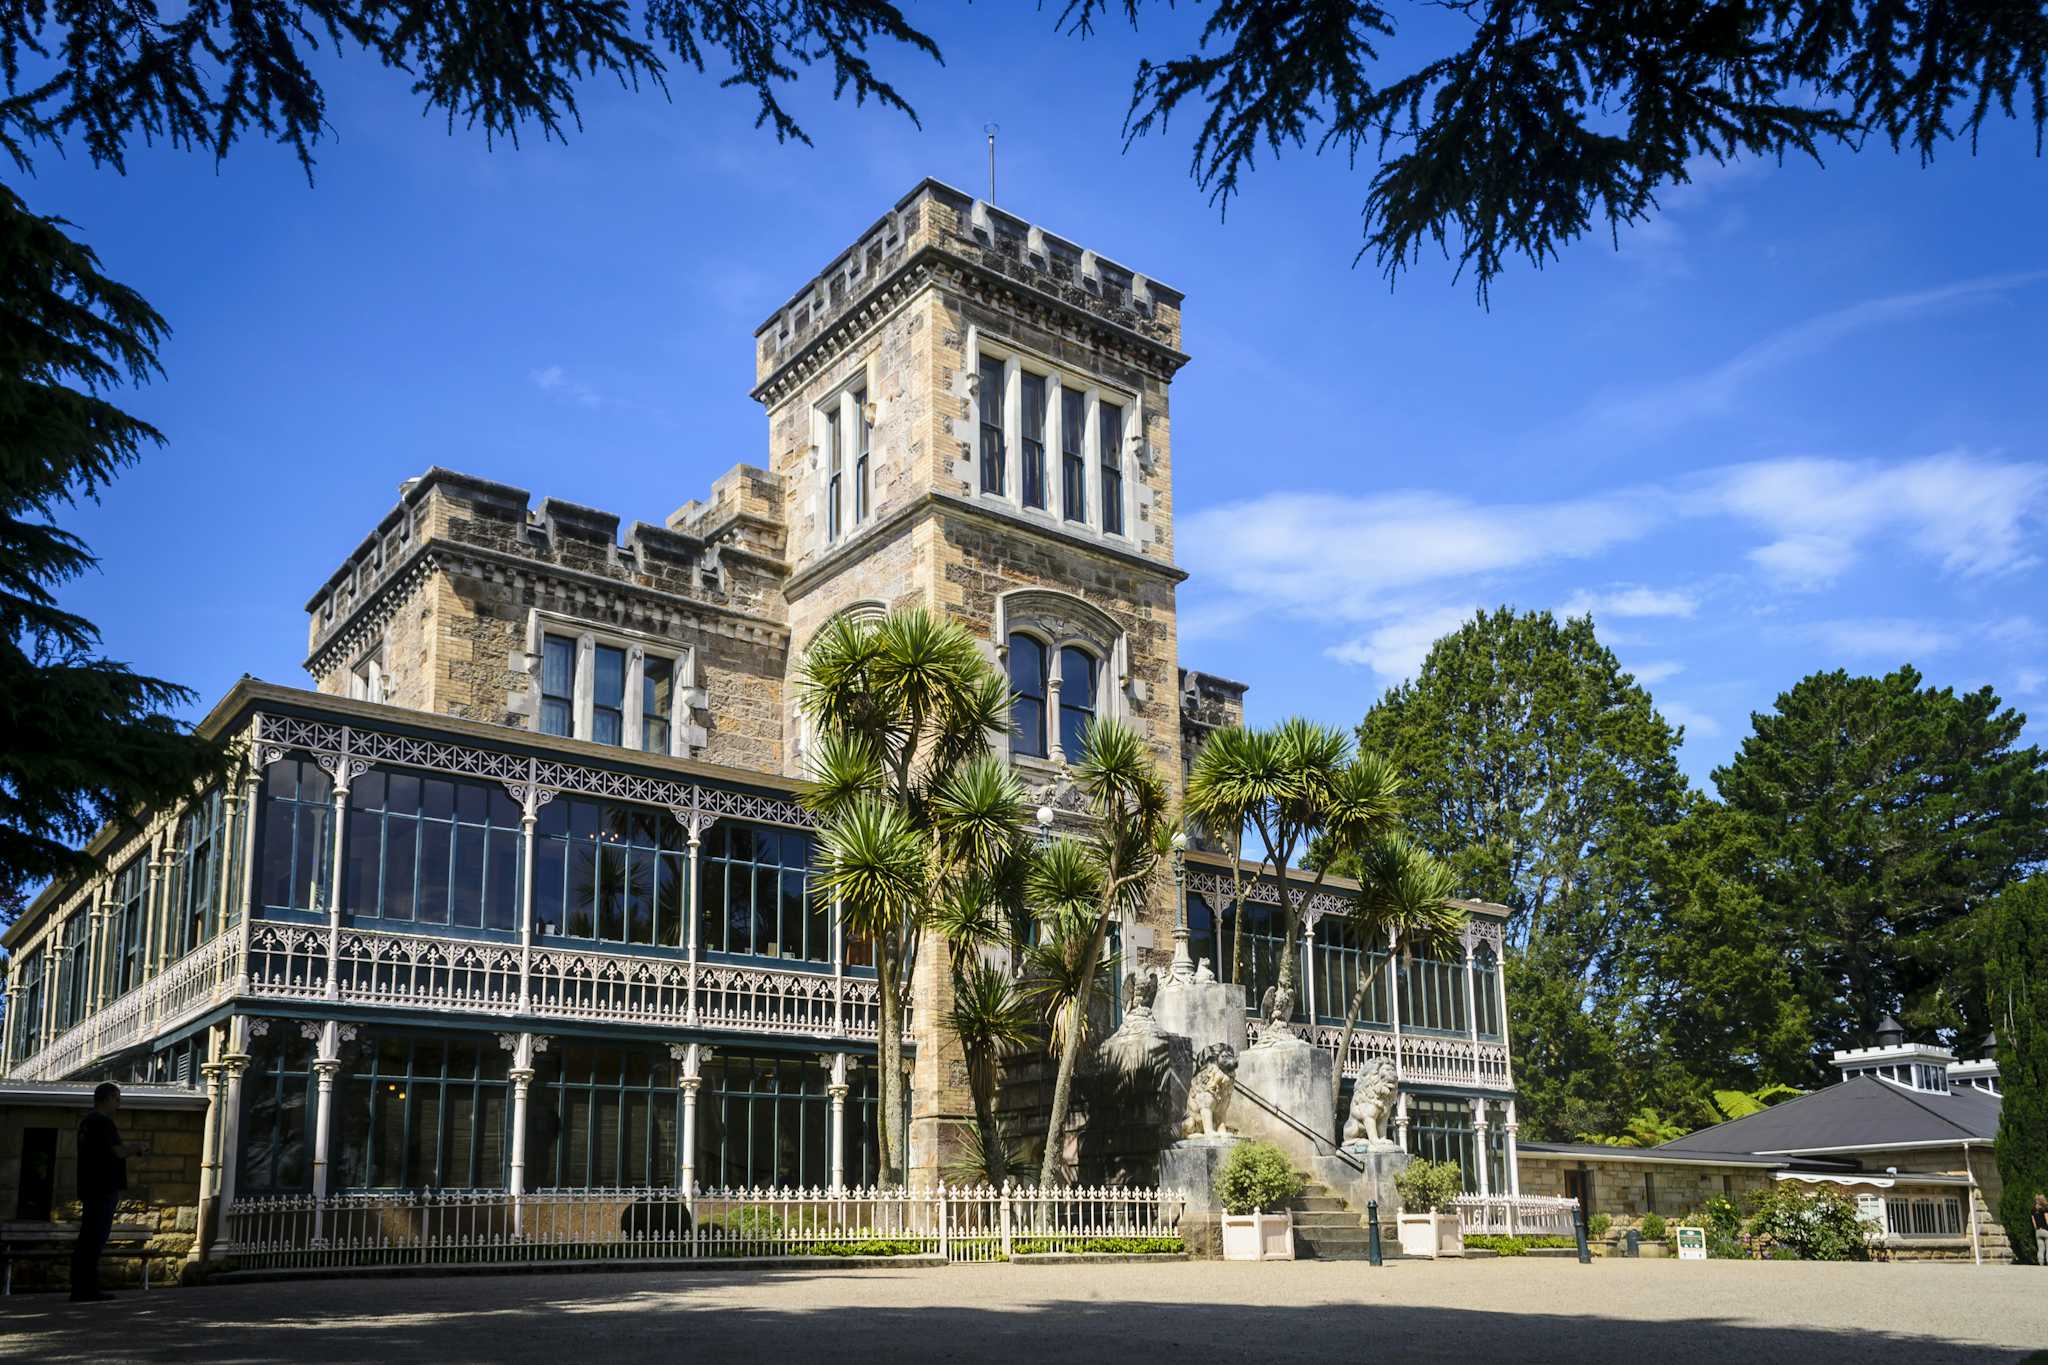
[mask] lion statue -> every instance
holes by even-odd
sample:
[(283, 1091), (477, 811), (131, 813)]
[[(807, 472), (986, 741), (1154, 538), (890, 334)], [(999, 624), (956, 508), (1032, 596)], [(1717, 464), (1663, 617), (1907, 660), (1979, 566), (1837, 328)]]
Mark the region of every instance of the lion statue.
[(1397, 1085), (1394, 1066), (1386, 1057), (1375, 1057), (1366, 1062), (1354, 1084), (1352, 1099), (1342, 1132), (1343, 1140), (1347, 1143), (1362, 1139), (1373, 1145), (1388, 1141), (1385, 1135), (1386, 1122), (1395, 1104)]
[(1183, 1136), (1234, 1136), (1224, 1121), (1234, 1093), (1237, 1056), (1235, 1049), (1226, 1043), (1216, 1043), (1205, 1049), (1197, 1060), (1197, 1071), (1189, 1087), (1186, 1112), (1182, 1126)]

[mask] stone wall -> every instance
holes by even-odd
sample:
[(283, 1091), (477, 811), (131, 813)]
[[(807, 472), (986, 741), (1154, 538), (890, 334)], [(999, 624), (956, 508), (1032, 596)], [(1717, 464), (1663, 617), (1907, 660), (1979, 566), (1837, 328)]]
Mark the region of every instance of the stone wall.
[[(118, 1121), (124, 1138), (147, 1140), (153, 1151), (128, 1160), (129, 1189), (116, 1211), (117, 1249), (131, 1245), (117, 1231), (125, 1225), (148, 1228), (147, 1251), (152, 1285), (179, 1283), (197, 1237), (205, 1106), (204, 1096), (196, 1091), (125, 1102)], [(0, 1087), (0, 1214), (11, 1231), (29, 1226), (18, 1218), (25, 1174), (23, 1157), (29, 1129), (55, 1129), (56, 1155), (53, 1207), (48, 1222), (65, 1232), (61, 1242), (29, 1244), (40, 1250), (14, 1266), (15, 1290), (54, 1290), (68, 1288), (70, 1247), (79, 1215), (76, 1182), (78, 1124), (91, 1105), (91, 1085), (39, 1086), (12, 1093)], [(102, 1283), (114, 1287), (141, 1283), (142, 1257), (122, 1253), (108, 1257), (102, 1264)]]
[[(1519, 1155), (1520, 1190), (1525, 1196), (1566, 1196), (1566, 1171), (1589, 1171), (1593, 1190), (1586, 1216), (1606, 1213), (1618, 1223), (1638, 1220), (1651, 1211), (1667, 1218), (1701, 1207), (1708, 1199), (1728, 1195), (1740, 1203), (1771, 1186), (1770, 1171), (1756, 1167), (1650, 1163), (1531, 1153), (1524, 1149)], [(1646, 1200), (1645, 1175), (1654, 1180), (1655, 1208)]]

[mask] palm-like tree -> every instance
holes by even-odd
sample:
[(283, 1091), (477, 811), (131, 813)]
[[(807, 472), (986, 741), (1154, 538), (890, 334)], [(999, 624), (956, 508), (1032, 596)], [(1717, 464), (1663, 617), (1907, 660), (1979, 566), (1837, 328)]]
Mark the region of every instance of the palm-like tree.
[[(1300, 933), (1306, 908), (1322, 888), (1337, 856), (1383, 833), (1397, 816), (1398, 770), (1379, 756), (1352, 757), (1350, 740), (1342, 730), (1295, 717), (1266, 732), (1219, 731), (1204, 744), (1189, 784), (1188, 807), (1213, 830), (1234, 820), (1240, 828), (1248, 822), (1258, 835), (1277, 884), (1284, 921), (1277, 985), (1298, 995)], [(1310, 851), (1312, 840), (1321, 854), (1306, 886), (1298, 884), (1291, 873), (1296, 856)], [(1242, 877), (1236, 880), (1238, 928), (1233, 941), (1231, 979), (1241, 981)]]
[(956, 958), (952, 1003), (945, 1022), (961, 1045), (976, 1113), (977, 1140), (968, 1165), (970, 1178), (999, 1186), (1010, 1177), (1012, 1165), (1009, 1144), (996, 1119), (994, 1105), (1000, 1060), (1007, 1054), (1033, 1045), (1041, 1037), (1035, 1012), (1020, 993), (1010, 971), (970, 956), (963, 969)]
[[(1183, 797), (1184, 815), (1201, 825), (1209, 837), (1227, 845), (1231, 856), (1232, 910), (1238, 911), (1241, 928), (1243, 895), (1243, 839), (1246, 824), (1265, 811), (1283, 784), (1284, 776), (1278, 764), (1278, 750), (1270, 734), (1235, 726), (1213, 732), (1198, 751)], [(1243, 933), (1233, 934), (1229, 962), (1217, 964), (1226, 971), (1225, 980), (1241, 982)]]
[[(1050, 1186), (1056, 1175), (1071, 1100), (1073, 1078), (1084, 1035), (1086, 1008), (1111, 922), (1143, 904), (1148, 886), (1167, 854), (1169, 800), (1166, 788), (1139, 734), (1120, 722), (1097, 718), (1084, 730), (1081, 761), (1074, 771), (1075, 784), (1087, 795), (1095, 818), (1090, 836), (1079, 845), (1086, 858), (1048, 852), (1030, 874), (1037, 901), (1058, 904), (1058, 913), (1085, 926), (1076, 965), (1079, 972), (1059, 1042), (1060, 1055), (1040, 1175), (1041, 1186)], [(1063, 885), (1052, 881), (1062, 863), (1092, 865), (1095, 896), (1091, 907), (1082, 910), (1075, 897), (1086, 881), (1068, 874)]]
[(876, 620), (839, 619), (827, 625), (806, 653), (798, 678), (799, 703), (819, 731), (805, 803), (821, 820), (815, 893), (838, 901), (845, 930), (873, 942), (880, 1002), (881, 1157), (884, 1181), (901, 1181), (905, 1090), (902, 1063), (902, 1014), (907, 972), (932, 909), (948, 901), (947, 889), (992, 876), (1021, 829), (1023, 806), (1020, 790), (989, 754), (987, 736), (1008, 723), (1009, 689), (961, 626), (914, 607)]
[(1344, 1065), (1359, 1015), (1382, 971), (1391, 961), (1408, 961), (1412, 955), (1439, 956), (1455, 943), (1468, 918), (1464, 909), (1450, 898), (1454, 883), (1450, 870), (1422, 849), (1397, 836), (1380, 836), (1342, 861), (1355, 872), (1361, 888), (1346, 919), (1367, 962), (1377, 945), (1385, 945), (1386, 955), (1361, 974), (1348, 1001), (1333, 1074), (1333, 1106), (1341, 1093)]

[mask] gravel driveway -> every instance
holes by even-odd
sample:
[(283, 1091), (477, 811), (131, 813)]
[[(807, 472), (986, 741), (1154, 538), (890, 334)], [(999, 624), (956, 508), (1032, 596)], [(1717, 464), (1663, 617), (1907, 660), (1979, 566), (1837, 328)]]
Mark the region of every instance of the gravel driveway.
[(44, 1295), (0, 1300), (0, 1357), (58, 1362), (123, 1360), (229, 1365), (245, 1361), (544, 1362), (548, 1365), (626, 1365), (675, 1360), (809, 1365), (814, 1361), (951, 1360), (987, 1363), (1110, 1359), (1135, 1365), (1183, 1360), (1457, 1362), (1461, 1365), (1693, 1361), (1724, 1365), (1977, 1361), (2017, 1362), (2048, 1348), (2048, 1270), (2014, 1267), (1643, 1261), (1496, 1260), (1367, 1266), (1360, 1263), (1010, 1265), (798, 1271), (715, 1269), (300, 1281), (124, 1294), (114, 1303), (85, 1307)]

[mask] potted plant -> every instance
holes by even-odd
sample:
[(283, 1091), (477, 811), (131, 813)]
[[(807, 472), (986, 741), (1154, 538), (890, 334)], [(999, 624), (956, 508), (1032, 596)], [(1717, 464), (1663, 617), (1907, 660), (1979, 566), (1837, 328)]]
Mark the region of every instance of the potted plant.
[(1224, 1209), (1221, 1225), (1223, 1257), (1227, 1260), (1294, 1259), (1291, 1212), (1283, 1206), (1301, 1194), (1307, 1184), (1280, 1149), (1268, 1142), (1255, 1141), (1240, 1144), (1230, 1153), (1217, 1177), (1217, 1194)]
[(1640, 1255), (1646, 1258), (1666, 1257), (1670, 1253), (1666, 1244), (1669, 1231), (1665, 1218), (1651, 1211), (1641, 1218), (1638, 1227)]
[(1452, 1203), (1463, 1191), (1462, 1171), (1457, 1163), (1416, 1159), (1395, 1176), (1395, 1184), (1403, 1202), (1398, 1222), (1400, 1244), (1405, 1255), (1431, 1258), (1463, 1255), (1461, 1223)]

